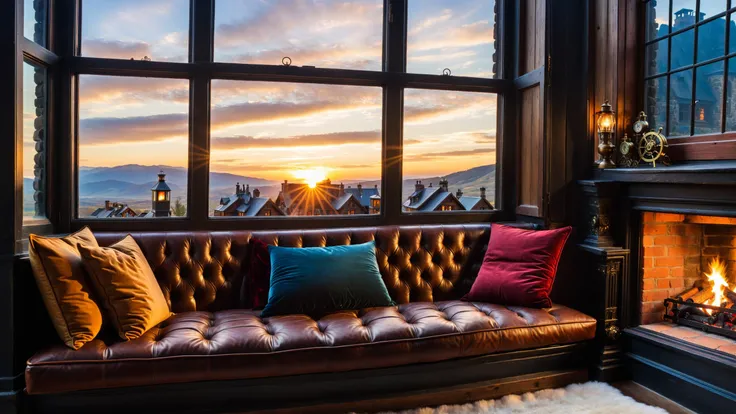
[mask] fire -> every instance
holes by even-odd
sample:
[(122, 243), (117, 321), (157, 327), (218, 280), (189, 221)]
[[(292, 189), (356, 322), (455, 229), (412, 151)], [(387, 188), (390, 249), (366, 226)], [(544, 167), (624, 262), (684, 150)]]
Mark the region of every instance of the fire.
[[(710, 263), (710, 273), (705, 275), (712, 285), (711, 290), (715, 296), (710, 300), (703, 303), (707, 305), (719, 306), (724, 302), (725, 290), (730, 288), (725, 278), (726, 270), (726, 265), (720, 258), (716, 257)], [(712, 314), (712, 309), (705, 309), (708, 314)]]

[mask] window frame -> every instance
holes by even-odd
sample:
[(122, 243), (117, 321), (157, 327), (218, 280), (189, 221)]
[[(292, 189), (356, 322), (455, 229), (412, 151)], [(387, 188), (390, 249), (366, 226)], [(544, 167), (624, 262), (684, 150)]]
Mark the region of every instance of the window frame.
[[(55, 38), (52, 34), (55, 27), (53, 23), (57, 7), (57, 0), (47, 0), (45, 46), (40, 45), (25, 37), (24, 32), (24, 22), (25, 0), (16, 0), (15, 7), (16, 46), (15, 65), (16, 71), (15, 94), (15, 118), (16, 124), (14, 146), (14, 161), (12, 165), (16, 166), (14, 175), (15, 189), (14, 195), (15, 251), (20, 253), (28, 250), (28, 234), (51, 234), (54, 230), (58, 200), (58, 193), (52, 183), (57, 180), (56, 147), (58, 132), (55, 127), (57, 120), (56, 104), (59, 56), (54, 52)], [(44, 217), (25, 218), (23, 212), (23, 142), (24, 138), (23, 123), (23, 103), (24, 67), (25, 63), (46, 69), (45, 136), (44, 150), (45, 154), (43, 177), (46, 189), (44, 196)]]
[[(121, 60), (80, 56), (82, 0), (58, 0), (69, 6), (65, 13), (66, 25), (56, 34), (66, 41), (63, 57), (60, 108), (61, 128), (69, 137), (59, 152), (65, 156), (62, 168), (66, 179), (57, 181), (60, 192), (70, 197), (60, 208), (60, 215), (64, 220), (62, 228), (72, 230), (87, 225), (98, 231), (277, 229), (366, 226), (407, 224), (453, 224), (513, 219), (514, 211), (507, 209), (442, 213), (409, 214), (402, 211), (402, 188), (403, 90), (407, 88), (494, 93), (498, 100), (497, 129), (496, 190), (495, 206), (504, 206), (514, 198), (512, 185), (500, 185), (504, 174), (504, 160), (513, 160), (513, 145), (505, 145), (504, 121), (508, 122), (504, 114), (513, 112), (513, 81), (507, 78), (504, 55), (506, 45), (514, 39), (505, 18), (510, 0), (497, 0), (496, 7), (496, 59), (497, 77), (493, 79), (405, 73), (406, 63), (407, 2), (421, 0), (384, 0), (383, 40), (383, 71), (379, 71), (214, 62), (215, 0), (190, 0), (189, 63)], [(382, 162), (381, 214), (363, 215), (292, 217), (210, 217), (209, 205), (210, 84), (215, 79), (254, 81), (268, 81), (381, 87), (383, 92)], [(190, 82), (188, 186), (187, 191), (187, 217), (127, 220), (123, 219), (92, 219), (77, 217), (78, 141), (78, 79), (80, 75), (105, 75), (186, 79)]]
[[(705, 134), (695, 134), (696, 124), (696, 92), (697, 69), (714, 63), (723, 62), (724, 68), (724, 86), (728, 81), (729, 60), (736, 57), (736, 50), (729, 52), (731, 18), (736, 18), (736, 0), (728, 0), (726, 10), (698, 21), (702, 0), (696, 1), (695, 24), (675, 31), (670, 30), (667, 35), (647, 40), (648, 10), (651, 0), (645, 0), (640, 5), (641, 36), (642, 42), (638, 53), (641, 57), (640, 78), (639, 82), (641, 95), (639, 100), (642, 110), (646, 111), (647, 99), (646, 83), (664, 78), (666, 82), (665, 100), (669, 103), (670, 95), (671, 75), (692, 70), (693, 82), (691, 102), (689, 106), (690, 120), (690, 135), (668, 137), (670, 125), (670, 105), (666, 104), (664, 133), (668, 141), (668, 154), (674, 161), (696, 161), (736, 159), (736, 131), (728, 131), (726, 123), (727, 111), (728, 91), (724, 88), (721, 105), (721, 132)], [(699, 28), (725, 16), (726, 20), (723, 55), (700, 62), (697, 61), (698, 51), (698, 36)], [(671, 69), (671, 38), (690, 30), (694, 30), (693, 64)], [(647, 67), (649, 63), (646, 51), (647, 46), (661, 41), (667, 40), (667, 70), (647, 77)], [(669, 5), (668, 22), (671, 29), (673, 24), (673, 0), (665, 0)]]

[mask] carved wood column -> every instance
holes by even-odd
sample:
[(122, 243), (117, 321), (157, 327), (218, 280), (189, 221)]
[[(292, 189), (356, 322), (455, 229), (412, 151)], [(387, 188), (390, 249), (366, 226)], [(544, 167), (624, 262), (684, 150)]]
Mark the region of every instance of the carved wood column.
[(591, 316), (595, 317), (598, 321), (597, 333), (595, 343), (595, 359), (591, 374), (594, 380), (613, 381), (626, 376), (621, 339), (621, 333), (626, 326), (622, 314), (623, 295), (629, 291), (628, 284), (629, 261), (630, 251), (622, 247), (623, 243), (619, 243), (614, 236), (613, 227), (622, 225), (615, 213), (615, 203), (620, 190), (618, 184), (610, 181), (581, 181), (585, 202), (581, 226), (587, 233), (585, 241), (577, 246), (581, 249), (585, 265), (584, 272), (595, 278), (593, 290), (589, 299)]

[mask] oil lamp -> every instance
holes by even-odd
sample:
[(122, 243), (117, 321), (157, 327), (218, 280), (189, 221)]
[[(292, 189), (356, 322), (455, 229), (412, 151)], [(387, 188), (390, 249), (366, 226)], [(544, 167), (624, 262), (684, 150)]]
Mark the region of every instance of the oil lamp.
[(616, 123), (615, 113), (612, 109), (611, 103), (607, 100), (602, 105), (600, 111), (596, 113), (596, 119), (597, 130), (599, 137), (599, 143), (598, 148), (599, 158), (595, 165), (600, 169), (613, 168), (617, 167), (612, 159), (615, 148), (613, 141), (613, 137), (615, 133)]

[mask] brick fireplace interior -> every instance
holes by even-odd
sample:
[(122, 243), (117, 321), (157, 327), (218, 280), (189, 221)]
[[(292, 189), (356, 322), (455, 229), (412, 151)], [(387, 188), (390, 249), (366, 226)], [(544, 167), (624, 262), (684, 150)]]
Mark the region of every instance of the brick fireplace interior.
[(643, 254), (642, 258), (643, 288), (641, 308), (642, 325), (669, 335), (676, 335), (694, 342), (712, 342), (715, 348), (723, 347), (723, 351), (732, 350), (736, 353), (736, 341), (726, 338), (721, 338), (689, 328), (676, 326), (664, 320), (665, 310), (664, 300), (679, 295), (696, 285), (700, 284), (705, 288), (710, 288), (711, 284), (704, 275), (709, 272), (712, 261), (717, 257), (727, 266), (723, 274), (732, 291), (736, 286), (736, 218), (731, 218), (695, 215), (645, 212), (642, 218), (642, 236)]

